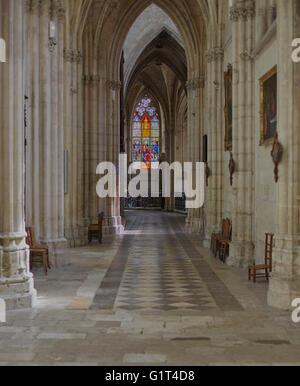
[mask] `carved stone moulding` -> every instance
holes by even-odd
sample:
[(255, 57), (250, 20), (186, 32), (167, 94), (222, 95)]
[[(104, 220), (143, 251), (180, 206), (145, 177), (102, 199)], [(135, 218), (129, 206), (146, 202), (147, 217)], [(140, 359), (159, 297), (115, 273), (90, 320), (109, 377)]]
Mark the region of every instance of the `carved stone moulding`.
[(273, 147), (271, 152), (271, 156), (274, 164), (275, 165), (274, 172), (275, 182), (277, 183), (279, 179), (278, 171), (278, 166), (282, 158), (283, 152), (283, 148), (278, 139), (278, 133), (276, 133), (274, 140)]

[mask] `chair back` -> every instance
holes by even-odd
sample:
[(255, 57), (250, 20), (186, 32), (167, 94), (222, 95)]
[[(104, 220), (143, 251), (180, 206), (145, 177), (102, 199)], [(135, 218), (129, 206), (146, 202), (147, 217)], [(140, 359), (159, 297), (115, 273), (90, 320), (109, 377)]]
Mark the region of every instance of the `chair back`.
[(226, 221), (224, 218), (222, 221), (222, 236), (224, 236), (225, 231), (225, 227)]
[(224, 225), (223, 238), (224, 239), (230, 241), (231, 235), (231, 223), (230, 219), (227, 218), (225, 221)]
[(26, 227), (26, 234), (27, 232), (26, 240), (26, 244), (31, 248), (33, 248), (34, 244), (33, 235), (33, 231), (31, 227)]
[(273, 246), (274, 234), (267, 233), (266, 235), (265, 252), (265, 264), (268, 268), (269, 267), (270, 272), (272, 272), (273, 264), (272, 258), (273, 254)]

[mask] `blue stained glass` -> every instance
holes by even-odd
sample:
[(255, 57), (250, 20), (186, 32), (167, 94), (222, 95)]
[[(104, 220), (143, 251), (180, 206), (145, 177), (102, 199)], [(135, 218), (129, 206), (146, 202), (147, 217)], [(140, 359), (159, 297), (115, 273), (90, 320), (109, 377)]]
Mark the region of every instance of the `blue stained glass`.
[(142, 154), (141, 149), (142, 151), (141, 141), (140, 139), (136, 139), (134, 140), (133, 141), (133, 162), (137, 162), (141, 161), (142, 157)]

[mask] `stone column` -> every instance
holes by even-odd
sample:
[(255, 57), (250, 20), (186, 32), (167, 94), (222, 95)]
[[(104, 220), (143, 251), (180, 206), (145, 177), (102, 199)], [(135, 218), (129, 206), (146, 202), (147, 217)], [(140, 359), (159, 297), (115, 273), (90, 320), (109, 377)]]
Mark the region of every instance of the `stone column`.
[[(119, 95), (122, 85), (120, 81), (116, 80), (109, 80), (106, 82), (101, 84), (101, 95), (106, 95), (106, 100), (105, 129), (105, 161), (111, 162), (117, 166), (119, 162), (120, 146), (120, 125), (118, 117), (119, 117), (119, 103), (120, 99)], [(107, 234), (120, 234), (124, 229), (122, 223), (122, 219), (120, 215), (120, 197), (113, 198), (105, 198), (105, 213), (104, 232)]]
[(273, 259), (274, 267), (269, 289), (268, 302), (272, 306), (284, 309), (291, 307), (292, 299), (300, 297), (300, 225), (299, 221), (300, 209), (300, 122), (299, 118), (300, 95), (299, 91), (300, 79), (300, 65), (292, 62), (291, 57), (291, 43), (294, 39), (299, 37), (300, 29), (300, 8), (299, 1), (291, 0), (285, 2), (277, 1), (278, 55), (278, 130), (279, 140), (284, 150), (282, 161), (279, 167), (279, 181), (277, 185), (278, 202), (277, 207), (277, 222), (275, 240), (275, 247)]
[(223, 169), (222, 165), (224, 148), (224, 144), (222, 132), (224, 132), (223, 127), (224, 106), (223, 89), (223, 66), (224, 50), (220, 47), (214, 47), (208, 50), (206, 57), (207, 59), (207, 85), (206, 89), (207, 93), (206, 105), (207, 109), (207, 114), (208, 154), (208, 165), (210, 172), (206, 194), (206, 247), (210, 245), (211, 234), (220, 230), (222, 218), (222, 208), (223, 210), (222, 193)]
[[(84, 150), (83, 125), (83, 109), (81, 101), (83, 101), (82, 62), (82, 54), (78, 49), (64, 48), (64, 97), (66, 106), (64, 111), (68, 111), (64, 118), (65, 125), (64, 129), (64, 147), (67, 152), (67, 172), (68, 188), (65, 197), (65, 233), (70, 247), (80, 246), (86, 244), (87, 240), (87, 235), (84, 229), (91, 223), (87, 220), (84, 224), (84, 211), (83, 202), (85, 198), (84, 193), (83, 173), (84, 165), (83, 167), (84, 160), (83, 156)], [(88, 197), (86, 204), (90, 201)], [(87, 190), (89, 185), (87, 184)]]
[[(188, 149), (189, 157), (188, 161), (195, 163), (202, 161), (202, 136), (203, 132), (202, 123), (204, 108), (205, 75), (199, 75), (188, 81), (186, 86), (188, 91)], [(204, 215), (204, 209), (188, 209), (188, 216), (186, 222), (186, 232), (204, 233), (205, 224)]]
[(1, 204), (0, 219), (0, 297), (6, 301), (7, 309), (25, 308), (34, 306), (36, 296), (36, 292), (33, 287), (33, 280), (32, 275), (29, 271), (29, 254), (28, 247), (25, 242), (24, 199), (24, 81), (23, 77), (24, 67), (24, 54), (23, 50), (24, 34), (24, 2), (17, 0), (2, 0), (0, 4), (0, 34), (7, 44), (7, 63), (0, 63), (0, 81), (1, 85), (0, 94), (0, 141), (2, 149), (0, 153), (0, 200)]
[[(166, 139), (167, 146), (166, 147), (166, 153), (168, 157), (167, 162), (171, 165), (175, 160), (175, 127), (174, 118), (171, 118), (168, 127)], [(165, 210), (170, 212), (174, 210), (175, 209), (174, 186), (174, 176), (172, 173), (171, 178), (171, 180), (170, 197), (165, 199)]]
[(244, 267), (248, 266), (253, 260), (254, 247), (253, 238), (254, 196), (254, 183), (253, 179), (254, 173), (254, 102), (253, 98), (254, 80), (254, 68), (251, 54), (254, 44), (254, 26), (255, 2), (248, 0), (237, 0), (230, 10), (232, 25), (233, 55), (233, 156), (236, 163), (236, 171), (234, 175), (233, 190), (233, 211), (232, 224), (233, 228), (232, 241), (230, 248), (230, 255), (227, 261), (229, 265)]
[[(63, 84), (62, 73), (63, 69), (62, 64), (63, 53), (62, 38), (63, 30), (62, 26), (63, 18), (63, 10), (60, 5), (60, 2), (54, 2), (50, 0), (43, 0), (40, 4), (40, 15), (39, 19), (40, 27), (40, 76), (39, 80), (40, 88), (39, 106), (40, 120), (40, 148), (33, 151), (41, 151), (40, 165), (40, 184), (36, 189), (40, 188), (40, 207), (41, 209), (39, 223), (41, 224), (40, 231), (40, 242), (48, 246), (51, 252), (53, 263), (57, 264), (56, 257), (56, 250), (66, 247), (66, 241), (62, 232), (63, 228), (64, 217), (61, 211), (64, 199), (63, 194), (63, 181), (62, 177), (63, 161), (63, 145), (61, 135), (63, 131), (62, 122), (62, 82)], [(52, 21), (56, 23), (56, 40), (50, 40), (49, 35), (49, 22)]]
[[(64, 219), (63, 210), (64, 202), (63, 179), (63, 116), (64, 112), (63, 93), (63, 48), (64, 10), (60, 1), (48, 0), (27, 0), (26, 5), (28, 25), (27, 34), (27, 45), (25, 53), (27, 66), (26, 87), (26, 93), (29, 99), (29, 109), (28, 113), (29, 119), (27, 132), (26, 193), (27, 202), (26, 209), (26, 219), (27, 225), (33, 227), (34, 231), (35, 241), (49, 246), (52, 261), (56, 262), (56, 250), (67, 246), (64, 237)], [(50, 20), (56, 23), (56, 38), (50, 39), (49, 32), (49, 26)]]

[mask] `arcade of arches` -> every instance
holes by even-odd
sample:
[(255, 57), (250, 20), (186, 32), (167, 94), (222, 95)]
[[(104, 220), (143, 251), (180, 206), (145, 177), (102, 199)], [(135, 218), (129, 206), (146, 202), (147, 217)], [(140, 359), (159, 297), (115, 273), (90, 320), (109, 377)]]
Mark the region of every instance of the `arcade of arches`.
[[(40, 307), (40, 293), (47, 300), (47, 286), (76, 269), (80, 254), (87, 257), (87, 264), (92, 264), (91, 256), (99, 256), (94, 270), (111, 260), (116, 253), (118, 264), (126, 266), (127, 262), (116, 252), (121, 244), (127, 253), (134, 229), (140, 229), (146, 248), (153, 247), (145, 255), (158, 261), (162, 276), (167, 267), (158, 260), (166, 257), (166, 264), (172, 266), (172, 245), (178, 244), (178, 250), (187, 250), (193, 262), (197, 251), (207, 259), (207, 264), (217, 264), (220, 275), (224, 269), (226, 280), (234, 274), (243, 277), (245, 288), (251, 288), (266, 299), (265, 310), (289, 310), (293, 298), (300, 298), (300, 143), (299, 98), (300, 66), (291, 61), (291, 42), (300, 35), (300, 0), (0, 0), (0, 37), (6, 41), (6, 63), (0, 63), (0, 295), (9, 310)], [(176, 202), (175, 198), (166, 199), (162, 211), (128, 211), (120, 198), (98, 199), (96, 192), (96, 166), (103, 161), (118, 163), (119, 153), (127, 153), (129, 162), (142, 162), (146, 168), (155, 168), (160, 160), (186, 162), (207, 161), (208, 171), (204, 207), (176, 215)], [(265, 233), (274, 233), (273, 270), (269, 285), (263, 282), (251, 287), (244, 269), (254, 261), (264, 263)], [(33, 227), (35, 244), (48, 246), (53, 267), (46, 282), (37, 267), (31, 274), (25, 226)], [(224, 218), (230, 218), (232, 225), (232, 240), (225, 267), (214, 260), (209, 250), (212, 232), (219, 232)], [(99, 212), (104, 212), (104, 244), (87, 247), (87, 232), (89, 225), (97, 223)], [(278, 167), (278, 182), (275, 181), (273, 160), (270, 155), (276, 136), (284, 151)], [(143, 257), (138, 268), (127, 266), (125, 278), (129, 281), (139, 275), (146, 277), (147, 259)], [(159, 237), (153, 243), (146, 233), (151, 227), (155, 230), (159, 233), (169, 230), (171, 239), (165, 244)], [(112, 300), (99, 293), (104, 273), (94, 293), (94, 303), (106, 304)], [(188, 280), (187, 267), (175, 258), (174, 262)], [(143, 254), (143, 244), (139, 245), (136, 231), (136, 250)], [(200, 273), (207, 265), (194, 263)], [(82, 275), (88, 280), (88, 268), (84, 267)], [(236, 163), (230, 176), (229, 163)], [(204, 279), (206, 291), (211, 286)]]

